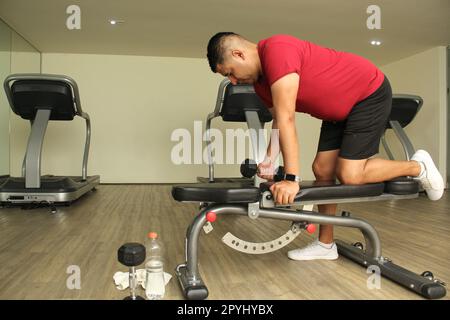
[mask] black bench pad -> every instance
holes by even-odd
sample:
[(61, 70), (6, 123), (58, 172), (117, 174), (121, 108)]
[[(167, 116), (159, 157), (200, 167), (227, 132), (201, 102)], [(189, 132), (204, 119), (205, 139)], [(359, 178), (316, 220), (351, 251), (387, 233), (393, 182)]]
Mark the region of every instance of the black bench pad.
[[(368, 197), (374, 197), (386, 193), (399, 194), (397, 195), (416, 194), (418, 191), (418, 183), (410, 178), (402, 177), (387, 182), (358, 185), (345, 185), (337, 183), (333, 181), (324, 182), (312, 181), (302, 181), (300, 191), (294, 201), (303, 201)], [(244, 181), (240, 183), (203, 183), (179, 185), (174, 186), (172, 190), (172, 195), (175, 200), (180, 201), (210, 202), (219, 203), (249, 203), (258, 202), (262, 192), (268, 191), (273, 182), (268, 182), (261, 184), (259, 188), (250, 185)]]
[[(384, 190), (384, 183), (380, 183), (357, 185), (345, 185), (336, 183), (333, 181), (302, 181), (299, 193), (295, 196), (295, 201), (300, 201), (321, 200), (326, 199), (349, 198), (380, 196)], [(261, 191), (267, 191), (274, 182), (268, 182), (261, 185)]]
[(388, 181), (385, 182), (385, 188), (384, 192), (386, 193), (398, 195), (417, 194), (419, 191), (419, 183), (411, 178), (407, 177), (401, 177)]
[(201, 183), (181, 185), (177, 185), (172, 188), (172, 195), (175, 200), (180, 201), (210, 202), (217, 203), (249, 203), (258, 202), (260, 198), (260, 189), (244, 182), (242, 183)]

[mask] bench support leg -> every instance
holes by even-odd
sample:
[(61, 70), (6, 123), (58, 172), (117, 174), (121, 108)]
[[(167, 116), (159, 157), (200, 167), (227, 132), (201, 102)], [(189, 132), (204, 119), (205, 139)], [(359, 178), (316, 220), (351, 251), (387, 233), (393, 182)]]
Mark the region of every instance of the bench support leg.
[[(213, 204), (203, 209), (195, 218), (187, 230), (185, 246), (186, 260), (185, 264), (180, 264), (176, 269), (176, 273), (186, 298), (191, 299), (205, 299), (208, 295), (208, 291), (200, 275), (198, 268), (198, 243), (200, 234), (203, 226), (206, 222), (206, 214), (213, 211), (217, 216), (225, 214), (248, 216), (248, 204)], [(300, 210), (294, 211), (283, 209), (270, 208), (272, 209), (259, 209), (259, 218), (266, 218), (289, 221), (314, 223), (319, 224), (328, 224), (356, 228), (362, 232), (365, 238), (367, 249), (366, 254), (375, 259), (381, 257), (381, 244), (376, 230), (367, 222), (361, 219), (350, 217), (330, 216), (310, 211)]]
[(446, 295), (446, 290), (444, 286), (438, 282), (433, 281), (403, 268), (395, 264), (388, 259), (381, 257), (377, 259), (372, 257), (362, 250), (354, 246), (339, 240), (335, 240), (339, 254), (367, 268), (371, 266), (375, 266), (379, 268), (381, 275), (422, 296), (429, 299), (436, 299), (441, 298)]

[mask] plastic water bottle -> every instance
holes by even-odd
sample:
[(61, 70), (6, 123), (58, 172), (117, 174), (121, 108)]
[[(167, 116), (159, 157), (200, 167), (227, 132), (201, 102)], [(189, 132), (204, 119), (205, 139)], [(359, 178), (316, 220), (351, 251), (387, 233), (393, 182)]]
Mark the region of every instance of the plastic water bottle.
[(145, 265), (146, 273), (146, 295), (149, 300), (159, 300), (163, 298), (165, 293), (165, 286), (163, 266), (162, 249), (162, 245), (158, 239), (158, 235), (154, 232), (150, 232), (148, 235), (147, 243), (147, 260)]

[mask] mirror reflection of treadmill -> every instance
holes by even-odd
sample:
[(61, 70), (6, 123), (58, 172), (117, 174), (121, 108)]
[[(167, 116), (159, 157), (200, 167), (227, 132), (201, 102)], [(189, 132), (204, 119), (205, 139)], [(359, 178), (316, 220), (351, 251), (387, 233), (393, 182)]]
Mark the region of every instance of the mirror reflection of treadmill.
[[(392, 108), (389, 120), (385, 129), (392, 129), (400, 142), (404, 152), (405, 160), (410, 160), (415, 152), (413, 145), (406, 133), (404, 128), (411, 123), (423, 105), (423, 99), (420, 97), (415, 95), (399, 94), (394, 94), (392, 101)], [(402, 160), (395, 158), (383, 134), (381, 142), (390, 160)]]
[[(22, 166), (22, 177), (6, 177), (0, 180), (0, 201), (1, 205), (14, 204), (69, 204), (95, 188), (99, 183), (101, 178), (97, 175), (93, 176), (87, 176), (87, 169), (91, 132), (90, 120), (89, 115), (82, 110), (77, 84), (74, 80), (66, 76), (41, 74), (13, 74), (5, 79), (4, 88), (11, 108), (14, 113), (31, 123), (31, 130), (25, 155)], [(83, 117), (86, 123), (86, 136), (81, 176), (59, 176), (47, 175), (41, 176), (41, 153), (46, 129), (49, 121), (72, 121), (75, 116)]]
[[(214, 168), (214, 155), (212, 150), (211, 123), (213, 119), (221, 117), (224, 122), (235, 122), (246, 123), (249, 131), (249, 138), (251, 142), (253, 157), (257, 164), (262, 154), (265, 154), (266, 150), (265, 140), (260, 135), (261, 131), (264, 127), (265, 123), (271, 122), (272, 118), (271, 114), (260, 98), (256, 95), (253, 85), (242, 84), (234, 85), (227, 79), (223, 79), (219, 87), (214, 111), (207, 116), (205, 129), (206, 143), (208, 159), (208, 177), (197, 177), (197, 182), (208, 183), (240, 183), (244, 185), (251, 185), (256, 183), (255, 178), (235, 177), (216, 177)], [(256, 133), (253, 136), (252, 132)]]

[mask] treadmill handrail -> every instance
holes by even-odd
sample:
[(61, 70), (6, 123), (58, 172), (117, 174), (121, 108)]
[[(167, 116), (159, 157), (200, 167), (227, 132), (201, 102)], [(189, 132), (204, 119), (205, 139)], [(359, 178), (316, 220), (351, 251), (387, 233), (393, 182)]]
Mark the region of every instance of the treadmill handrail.
[(209, 182), (214, 182), (214, 159), (212, 154), (211, 145), (212, 142), (210, 133), (211, 125), (212, 120), (220, 115), (220, 112), (223, 105), (225, 93), (227, 86), (232, 82), (228, 79), (224, 79), (220, 83), (217, 96), (216, 103), (214, 111), (207, 116), (205, 127), (205, 140), (207, 149), (209, 170), (208, 173), (209, 178)]
[[(412, 156), (415, 152), (415, 148), (403, 128), (397, 120), (388, 120), (391, 128), (395, 134), (398, 140), (399, 140), (404, 152), (406, 160), (410, 160)], [(407, 94), (393, 94), (392, 98), (406, 99), (415, 100), (417, 104), (417, 111), (413, 118), (409, 121), (412, 122), (421, 108), (423, 104), (423, 98), (419, 96), (415, 95)], [(394, 160), (393, 154), (385, 138), (385, 131), (382, 137), (381, 142), (390, 160)]]
[(411, 160), (412, 157), (416, 151), (413, 145), (408, 136), (407, 136), (405, 131), (398, 121), (389, 121), (391, 127), (401, 144), (407, 161)]
[(87, 166), (89, 154), (90, 145), (91, 133), (91, 123), (90, 118), (88, 114), (84, 112), (82, 112), (80, 116), (85, 119), (86, 125), (86, 135), (84, 153), (83, 157), (82, 170), (82, 179), (83, 181), (87, 180)]
[[(77, 83), (70, 76), (63, 75), (32, 73), (25, 73), (23, 74), (12, 74), (7, 77), (4, 82), (4, 87), (7, 98), (10, 105), (12, 108), (14, 106), (12, 96), (11, 85), (14, 81), (23, 80), (41, 80), (58, 81), (66, 83), (71, 88), (75, 114), (86, 120), (86, 136), (83, 159), (82, 166), (82, 180), (87, 180), (87, 165), (89, 153), (91, 133), (91, 124), (89, 115), (82, 110), (80, 97)], [(22, 175), (25, 177), (26, 173), (24, 169), (27, 153), (26, 151), (22, 168)]]
[(400, 98), (416, 100), (418, 104), (418, 110), (420, 110), (420, 109), (423, 104), (423, 98), (417, 95), (408, 94), (404, 94), (398, 93), (400, 94), (393, 94), (392, 97), (395, 98)]
[(217, 98), (216, 103), (216, 105), (213, 113), (215, 116), (216, 117), (220, 115), (220, 112), (223, 105), (225, 93), (227, 86), (232, 82), (228, 79), (223, 79), (225, 80), (222, 80), (219, 86)]
[(22, 80), (39, 80), (60, 81), (65, 83), (69, 85), (72, 90), (72, 94), (74, 98), (74, 108), (75, 112), (79, 117), (83, 113), (81, 105), (81, 99), (80, 99), (78, 87), (74, 79), (70, 77), (63, 75), (46, 74), (32, 73), (27, 74), (12, 74), (7, 77), (4, 82), (4, 87), (10, 106), (13, 106), (10, 83), (15, 81)]
[(410, 122), (412, 122), (419, 112), (423, 104), (423, 98), (417, 95), (405, 94), (393, 94), (392, 96), (393, 100), (395, 98), (406, 99), (415, 100), (418, 106), (417, 109), (417, 111), (413, 118)]

